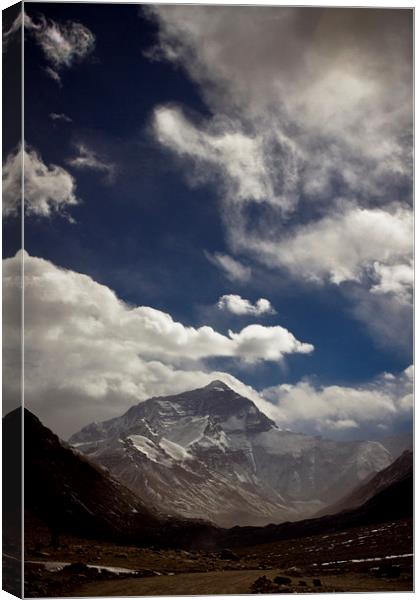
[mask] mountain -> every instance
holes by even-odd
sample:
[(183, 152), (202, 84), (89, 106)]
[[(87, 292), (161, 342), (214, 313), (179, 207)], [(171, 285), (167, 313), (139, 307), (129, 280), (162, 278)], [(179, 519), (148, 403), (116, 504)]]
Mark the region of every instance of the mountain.
[(388, 466), (392, 461), (390, 453), (378, 442), (338, 442), (281, 430), (248, 399), (238, 394), (221, 381), (214, 381), (205, 387), (172, 396), (152, 398), (133, 407), (120, 417), (103, 422), (92, 423), (70, 438), (73, 446), (106, 467), (118, 479), (140, 496), (147, 506), (158, 507), (162, 512), (187, 518), (202, 518), (224, 527), (235, 525), (259, 525), (303, 518), (310, 515), (339, 498), (369, 476)]
[[(261, 527), (235, 527), (231, 529), (221, 529), (203, 521), (169, 518), (150, 511), (138, 497), (115, 480), (101, 467), (68, 446), (40, 422), (38, 418), (25, 409), (24, 413), (25, 431), (25, 541), (36, 538), (36, 527), (40, 522), (48, 526), (52, 534), (69, 533), (94, 540), (106, 539), (162, 548), (217, 549), (232, 547), (248, 546), (280, 540), (324, 534), (369, 524), (394, 521), (412, 517), (413, 505), (413, 485), (412, 458), (407, 454), (403, 463), (395, 463), (381, 473), (376, 493), (360, 506), (337, 514), (299, 521)], [(10, 437), (21, 430), (21, 410), (17, 409), (4, 418)]]
[[(168, 518), (146, 507), (139, 497), (109, 475), (105, 469), (69, 446), (43, 425), (35, 415), (24, 409), (25, 501), (25, 543), (36, 538), (39, 526), (47, 526), (53, 539), (59, 537), (61, 533), (68, 533), (95, 540), (107, 540), (113, 542), (134, 543), (138, 546), (151, 546), (184, 548), (211, 547), (216, 543), (221, 531), (208, 522)], [(21, 408), (5, 416), (9, 436), (18, 435), (21, 430)]]
[[(64, 531), (80, 534), (84, 537), (107, 538), (117, 539), (137, 534), (144, 536), (149, 531), (153, 531), (159, 524), (159, 518), (147, 508), (136, 495), (107, 474), (104, 468), (94, 464), (88, 458), (61, 442), (57, 436), (44, 426), (35, 415), (25, 408), (24, 412), (25, 504), (25, 519), (28, 523), (41, 522), (48, 526), (52, 535), (58, 535)], [(19, 431), (21, 422), (21, 408), (7, 415), (9, 429)]]
[(412, 476), (413, 468), (413, 452), (409, 450), (405, 450), (393, 463), (383, 470), (376, 474), (367, 478), (367, 480), (358, 486), (351, 492), (335, 503), (323, 510), (319, 515), (326, 514), (334, 514), (344, 510), (360, 506), (372, 498), (379, 493), (395, 483), (403, 481)]

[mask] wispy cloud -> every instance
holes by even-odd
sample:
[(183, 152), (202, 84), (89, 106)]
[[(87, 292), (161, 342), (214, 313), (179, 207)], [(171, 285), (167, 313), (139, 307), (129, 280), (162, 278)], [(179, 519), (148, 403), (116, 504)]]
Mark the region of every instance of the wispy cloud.
[(44, 70), (45, 73), (52, 79), (61, 87), (62, 87), (62, 81), (61, 77), (58, 72), (51, 67), (47, 66)]
[[(258, 142), (258, 161), (241, 162), (251, 182), (248, 192), (241, 190), (241, 197), (255, 198), (255, 175), (265, 182), (263, 188), (268, 202), (281, 198), (291, 206), (299, 202), (302, 192), (317, 201), (329, 200), (334, 179), (339, 178), (345, 194), (377, 195), (411, 173), (410, 157), (411, 153), (410, 138), (412, 118), (412, 37), (410, 11), (375, 11), (351, 9), (306, 11), (301, 9), (263, 7), (256, 10), (252, 7), (156, 6), (149, 9), (159, 24), (159, 56), (184, 67), (198, 84), (215, 117), (196, 126), (176, 109), (160, 108), (155, 114), (168, 134), (177, 131), (180, 151), (185, 152), (200, 140), (204, 142), (197, 155), (207, 154), (206, 159), (218, 169), (235, 170), (239, 154), (225, 150), (225, 135), (240, 136), (241, 129), (247, 138)], [(223, 151), (226, 164), (216, 164), (214, 154)]]
[(232, 281), (245, 282), (249, 280), (251, 276), (251, 271), (250, 267), (244, 265), (239, 261), (228, 255), (217, 252), (213, 254), (205, 252), (205, 255), (209, 261), (222, 270), (227, 278)]
[(153, 125), (156, 138), (163, 144), (181, 156), (193, 160), (201, 180), (206, 170), (208, 178), (210, 165), (214, 173), (220, 177), (228, 195), (232, 201), (262, 201), (274, 196), (270, 179), (264, 160), (264, 151), (262, 140), (257, 136), (251, 136), (238, 130), (227, 120), (218, 119), (204, 128), (200, 128), (189, 122), (180, 109), (173, 107), (159, 107), (154, 114)]
[[(47, 19), (42, 14), (32, 17), (24, 13), (24, 28), (35, 40), (41, 48), (49, 65), (44, 71), (61, 86), (60, 70), (71, 66), (83, 60), (93, 51), (95, 43), (95, 36), (87, 27), (80, 23), (75, 21), (58, 22), (51, 19)], [(11, 39), (22, 29), (22, 12), (7, 31), (3, 31), (3, 52), (7, 49)]]
[[(412, 295), (410, 268), (412, 261), (412, 41), (411, 12), (360, 9), (314, 9), (310, 15), (306, 9), (275, 7), (161, 6), (147, 9), (159, 26), (158, 45), (150, 52), (154, 59), (166, 60), (183, 67), (198, 86), (213, 116), (194, 120), (175, 105), (157, 106), (151, 120), (156, 139), (185, 164), (186, 177), (195, 185), (209, 180), (218, 186), (229, 254), (210, 258), (228, 273), (237, 256), (246, 257), (253, 268), (277, 269), (284, 276), (310, 284), (343, 286), (349, 282), (370, 295), (405, 303)], [(388, 302), (380, 303), (384, 323), (395, 317)], [(368, 328), (376, 337), (381, 328)], [(357, 304), (357, 293), (350, 297)]]
[(75, 168), (84, 170), (89, 169), (105, 173), (108, 179), (111, 180), (114, 178), (116, 171), (116, 166), (110, 162), (101, 157), (84, 143), (76, 144), (76, 155), (65, 162)]
[(56, 71), (64, 67), (69, 67), (85, 58), (94, 49), (95, 38), (94, 34), (85, 26), (79, 22), (69, 21), (62, 23), (57, 22), (51, 19), (47, 19), (42, 15), (32, 18), (25, 14), (25, 28), (31, 32), (42, 49), (46, 58)]
[(53, 113), (55, 112), (49, 114), (49, 116), (51, 120), (56, 121), (63, 121), (69, 123), (73, 122), (72, 121), (72, 119), (67, 115), (63, 113)]

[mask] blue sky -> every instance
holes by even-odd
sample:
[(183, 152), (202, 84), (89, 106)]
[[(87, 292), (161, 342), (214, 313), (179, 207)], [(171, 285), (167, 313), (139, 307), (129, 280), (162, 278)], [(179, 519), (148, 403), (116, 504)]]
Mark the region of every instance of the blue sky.
[[(26, 210), (25, 249), (30, 256), (85, 276), (113, 291), (129, 307), (146, 306), (168, 314), (186, 329), (207, 326), (226, 337), (256, 323), (262, 336), (280, 326), (300, 343), (313, 345), (313, 351), (293, 350), (268, 358), (271, 347), (258, 350), (261, 338), (253, 339), (252, 360), (230, 350), (170, 360), (154, 353), (152, 358), (181, 371), (226, 372), (262, 395), (261, 408), (268, 402), (280, 407), (279, 425), (337, 437), (361, 437), (406, 428), (412, 416), (406, 407), (384, 423), (352, 415), (350, 407), (325, 413), (326, 428), (280, 410), (282, 403), (303, 406), (312, 399), (285, 396), (284, 385), (311, 387), (309, 396), (327, 403), (332, 386), (338, 386), (337, 396), (359, 390), (368, 415), (371, 389), (383, 389), (399, 408), (407, 389), (404, 372), (411, 363), (411, 82), (410, 11), (350, 11), (248, 8), (182, 7), (143, 8), (135, 5), (57, 4), (28, 4), (25, 38), (25, 135), (28, 164), (35, 164), (26, 187), (38, 203), (45, 192), (41, 177), (72, 189), (58, 201), (50, 191), (43, 209)], [(143, 394), (106, 389), (102, 405), (99, 392), (84, 394), (70, 384), (57, 392), (67, 399), (52, 408), (45, 398), (57, 390), (53, 381), (42, 399), (28, 389), (28, 399), (59, 431), (72, 409), (72, 395), (90, 406), (82, 423), (118, 414)], [(16, 227), (17, 217), (11, 209), (5, 219), (5, 258), (14, 257), (18, 247), (7, 230)], [(253, 307), (260, 297), (268, 300), (273, 310), (258, 315)], [(5, 143), (3, 162), (14, 153), (16, 141)], [(240, 296), (239, 303), (217, 304), (221, 296)], [(383, 383), (383, 372), (396, 379), (391, 392)], [(154, 386), (145, 387), (142, 393), (153, 396)], [(173, 391), (189, 384), (182, 377)], [(17, 43), (9, 36), (7, 52)], [(45, 175), (36, 176), (41, 163)], [(393, 42), (384, 42), (383, 30)]]

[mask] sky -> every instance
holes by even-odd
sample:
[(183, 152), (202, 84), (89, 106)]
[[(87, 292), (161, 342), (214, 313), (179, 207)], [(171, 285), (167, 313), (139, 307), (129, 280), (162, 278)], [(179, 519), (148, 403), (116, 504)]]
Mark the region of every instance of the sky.
[[(221, 379), (252, 400), (282, 428), (338, 439), (374, 438), (409, 429), (412, 418), (412, 286), (413, 282), (412, 137), (412, 14), (410, 10), (45, 3), (28, 3), (24, 19), (15, 12), (5, 16), (3, 26), (3, 57), (11, 66), (19, 51), (20, 28), (24, 22), (25, 79), (24, 150), (15, 132), (5, 132), (3, 146), (4, 307), (11, 316), (4, 332), (6, 410), (16, 404), (19, 391), (13, 358), (19, 315), (16, 304), (22, 260), (25, 273), (25, 405), (64, 438), (88, 423), (114, 417), (148, 397), (177, 393)], [(23, 153), (25, 183), (24, 251), (19, 250), (20, 168)]]

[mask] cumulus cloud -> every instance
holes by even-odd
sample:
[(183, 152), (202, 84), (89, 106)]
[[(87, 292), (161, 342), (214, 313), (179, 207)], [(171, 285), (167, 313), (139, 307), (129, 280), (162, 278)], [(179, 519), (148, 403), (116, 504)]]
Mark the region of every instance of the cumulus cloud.
[(362, 436), (367, 435), (383, 435), (384, 431), (412, 420), (413, 402), (413, 367), (411, 366), (396, 376), (386, 372), (368, 384), (357, 387), (350, 387), (334, 385), (326, 386), (317, 386), (309, 380), (303, 380), (294, 385), (284, 384), (265, 389), (260, 394), (272, 404), (266, 407), (266, 412), (282, 427), (314, 434), (341, 436), (348, 434), (354, 437), (358, 433)]
[(83, 143), (76, 144), (77, 155), (67, 160), (67, 163), (71, 166), (78, 169), (91, 169), (105, 173), (110, 180), (115, 176), (115, 165), (98, 156), (95, 152)]
[[(239, 253), (271, 269), (287, 270), (292, 277), (325, 285), (352, 282), (361, 291), (383, 299), (381, 306), (385, 312), (388, 305), (404, 305), (411, 294), (412, 228), (411, 190), (412, 178), (412, 12), (408, 10), (328, 9), (268, 7), (173, 6), (161, 5), (146, 9), (159, 26), (157, 45), (148, 52), (153, 60), (167, 60), (184, 69), (199, 87), (212, 115), (199, 119), (187, 116), (180, 106), (157, 106), (153, 116), (153, 131), (158, 142), (185, 163), (187, 176), (194, 185), (209, 178), (218, 184), (229, 255), (233, 261)], [(383, 322), (391, 320), (395, 311), (381, 314)], [(374, 336), (380, 335), (381, 327), (368, 327)], [(357, 302), (358, 293), (350, 295)]]
[[(279, 326), (266, 328), (259, 325), (250, 325), (237, 333), (221, 334), (207, 326), (197, 328), (189, 327), (173, 320), (169, 314), (146, 306), (130, 306), (118, 299), (114, 292), (85, 275), (59, 268), (48, 261), (25, 254), (25, 371), (26, 403), (49, 422), (57, 415), (62, 416), (54, 423), (56, 430), (71, 426), (75, 430), (90, 419), (98, 419), (117, 414), (132, 404), (156, 394), (173, 393), (204, 384), (219, 377), (247, 395), (257, 394), (227, 374), (208, 372), (203, 361), (211, 357), (232, 357), (245, 362), (282, 360), (289, 353), (309, 353), (314, 347), (299, 341), (287, 330)], [(17, 324), (13, 322), (13, 304), (20, 288), (21, 253), (12, 258), (4, 260), (3, 273), (5, 284), (5, 314), (11, 315), (6, 324), (4, 333), (7, 346), (17, 331)], [(83, 413), (77, 410), (77, 404), (84, 405)], [(16, 377), (8, 377), (11, 386)], [(65, 419), (68, 409), (70, 424)]]
[(265, 327), (258, 324), (254, 324), (246, 327), (240, 332), (236, 333), (229, 331), (229, 336), (233, 341), (235, 345), (235, 355), (247, 362), (255, 362), (260, 360), (275, 361), (279, 361), (283, 358), (285, 354), (294, 353), (310, 353), (315, 349), (312, 344), (299, 342), (288, 330), (280, 326)]
[(46, 19), (43, 15), (33, 18), (25, 14), (25, 29), (31, 33), (43, 51), (46, 58), (57, 75), (59, 70), (64, 67), (71, 67), (74, 63), (82, 61), (93, 50), (95, 42), (95, 36), (88, 28), (79, 22), (69, 21), (62, 23), (57, 22), (51, 19)]
[(40, 156), (34, 149), (28, 148), (23, 149), (19, 147), (13, 152), (9, 154), (3, 166), (3, 216), (8, 217), (18, 215), (22, 200), (22, 164), (24, 172), (25, 211), (27, 215), (34, 215), (40, 217), (49, 217), (56, 213), (69, 218), (66, 211), (68, 207), (80, 203), (75, 193), (76, 185), (72, 176), (63, 168), (54, 164), (46, 165)]
[(217, 303), (217, 307), (221, 310), (227, 311), (237, 315), (245, 315), (260, 316), (266, 314), (275, 314), (276, 312), (271, 304), (269, 300), (262, 298), (258, 299), (254, 305), (248, 300), (243, 298), (239, 295), (230, 294), (228, 295), (224, 295), (220, 297)]
[(205, 254), (209, 261), (221, 269), (227, 278), (232, 281), (244, 282), (249, 281), (251, 275), (251, 271), (250, 267), (244, 265), (239, 261), (228, 255), (217, 252), (213, 254), (206, 252)]
[(414, 277), (414, 265), (413, 260), (409, 260), (406, 264), (383, 264), (377, 261), (373, 265), (373, 272), (377, 282), (371, 288), (372, 293), (391, 294), (397, 296), (403, 302), (411, 302)]

